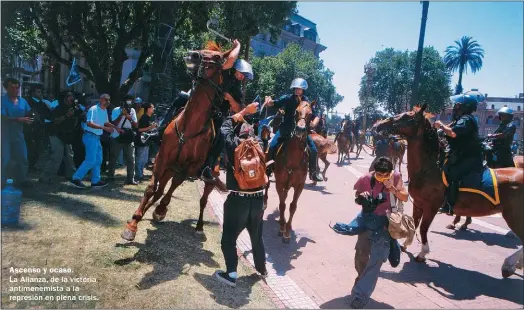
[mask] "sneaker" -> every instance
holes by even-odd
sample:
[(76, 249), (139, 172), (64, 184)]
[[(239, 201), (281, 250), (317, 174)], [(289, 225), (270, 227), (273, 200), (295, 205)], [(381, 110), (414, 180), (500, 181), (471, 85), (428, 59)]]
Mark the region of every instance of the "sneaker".
[(232, 287), (236, 287), (236, 278), (231, 278), (226, 272), (219, 270), (214, 273), (214, 277), (221, 282), (227, 285)]
[(129, 185), (138, 185), (139, 183), (138, 181), (134, 180), (132, 181), (128, 181), (124, 184)]
[(101, 188), (107, 186), (107, 183), (103, 181), (100, 181), (96, 183), (92, 183), (91, 186), (93, 188)]
[(77, 188), (84, 189), (86, 188), (86, 186), (81, 180), (73, 179), (70, 182), (73, 186)]

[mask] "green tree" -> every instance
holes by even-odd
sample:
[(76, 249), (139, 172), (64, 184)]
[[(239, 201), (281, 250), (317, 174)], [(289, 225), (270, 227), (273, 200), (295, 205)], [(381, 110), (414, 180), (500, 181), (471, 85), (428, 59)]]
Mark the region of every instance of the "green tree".
[(459, 71), (459, 79), (456, 87), (455, 94), (461, 94), (463, 89), (462, 84), (462, 79), (463, 73), (467, 73), (469, 67), (472, 73), (476, 73), (482, 68), (484, 55), (484, 51), (477, 41), (468, 36), (463, 36), (460, 40), (456, 40), (454, 46), (448, 46), (445, 52), (444, 61), (448, 69), (452, 72)]
[[(55, 61), (70, 67), (74, 57), (84, 57), (87, 63), (85, 67), (79, 66), (78, 71), (84, 75), (86, 79), (93, 81), (99, 93), (108, 93), (113, 97), (113, 101), (118, 105), (120, 96), (128, 92), (142, 74), (146, 59), (150, 56), (156, 18), (158, 12), (150, 2), (77, 2), (70, 1), (58, 2), (51, 1), (47, 2), (28, 2), (20, 12), (23, 23), (11, 24), (11, 31), (28, 30), (35, 32), (43, 41), (42, 45), (37, 45), (28, 38), (21, 38), (17, 44), (32, 44)], [(141, 51), (135, 68), (121, 85), (122, 70), (123, 64), (128, 58), (126, 51), (127, 47), (134, 47)], [(62, 50), (67, 54), (64, 58)]]
[[(377, 52), (375, 56), (369, 61), (377, 66), (369, 84), (366, 75), (362, 76), (359, 93), (360, 102), (366, 104), (369, 100), (377, 102), (379, 107), (391, 114), (397, 114), (402, 112), (411, 108), (410, 102), (415, 69), (416, 55), (416, 51), (399, 51), (392, 48), (388, 48)], [(448, 99), (451, 94), (450, 83), (450, 74), (437, 50), (432, 47), (425, 47), (423, 51), (423, 55), (419, 90), (417, 104), (421, 104), (428, 103), (429, 110), (435, 112), (443, 110), (448, 102)]]
[(322, 60), (315, 57), (313, 53), (303, 50), (296, 44), (290, 44), (283, 52), (275, 56), (258, 57), (254, 57), (252, 62), (254, 71), (256, 77), (254, 81), (247, 86), (247, 98), (250, 100), (257, 95), (263, 96), (270, 95), (275, 97), (290, 93), (290, 83), (294, 78), (301, 77), (307, 80), (309, 87), (306, 93), (310, 100), (316, 100), (323, 110), (332, 110), (344, 97), (338, 94), (335, 87), (331, 81), (335, 73), (324, 67)]

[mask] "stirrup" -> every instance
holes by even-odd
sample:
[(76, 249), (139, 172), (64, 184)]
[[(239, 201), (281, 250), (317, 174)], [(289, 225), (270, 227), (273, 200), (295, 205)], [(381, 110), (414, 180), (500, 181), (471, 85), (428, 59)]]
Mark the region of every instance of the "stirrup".
[(441, 208), (439, 208), (439, 213), (443, 213), (452, 216), (454, 214), (453, 209), (451, 206), (447, 200)]
[[(208, 183), (212, 183), (216, 182), (216, 178), (212, 176), (212, 171), (210, 167), (208, 166), (207, 166), (202, 170), (201, 177), (200, 175), (201, 180)], [(207, 170), (209, 170), (211, 175), (211, 178), (204, 176), (204, 172)]]

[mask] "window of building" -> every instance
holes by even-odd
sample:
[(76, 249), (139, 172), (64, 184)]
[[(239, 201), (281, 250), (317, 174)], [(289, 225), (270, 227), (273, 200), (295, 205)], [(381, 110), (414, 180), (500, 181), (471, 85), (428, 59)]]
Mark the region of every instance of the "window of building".
[(517, 111), (521, 111), (521, 106), (517, 106)]
[(486, 120), (486, 124), (490, 125), (493, 124), (493, 116), (489, 115), (491, 116), (488, 116)]
[(491, 106), (491, 109), (495, 109), (495, 105), (493, 103)]

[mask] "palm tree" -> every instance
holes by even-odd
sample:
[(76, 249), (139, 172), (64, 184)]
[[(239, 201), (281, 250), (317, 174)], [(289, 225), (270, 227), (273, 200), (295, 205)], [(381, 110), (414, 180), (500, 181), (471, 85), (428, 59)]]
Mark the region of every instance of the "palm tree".
[(484, 51), (477, 41), (468, 36), (464, 36), (459, 40), (455, 41), (455, 45), (451, 46), (448, 46), (445, 52), (444, 61), (448, 69), (452, 72), (459, 71), (459, 79), (455, 94), (460, 94), (462, 91), (462, 74), (467, 72), (469, 64), (471, 72), (475, 73), (481, 69), (483, 64)]

